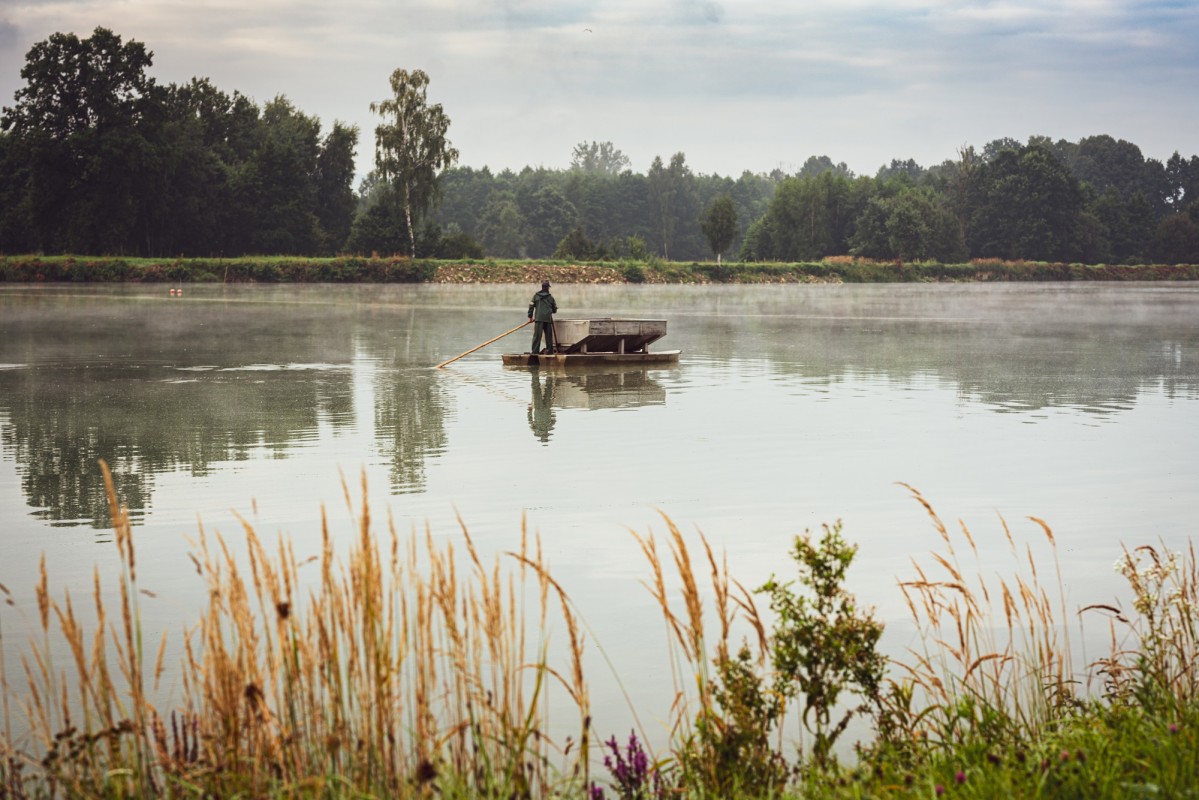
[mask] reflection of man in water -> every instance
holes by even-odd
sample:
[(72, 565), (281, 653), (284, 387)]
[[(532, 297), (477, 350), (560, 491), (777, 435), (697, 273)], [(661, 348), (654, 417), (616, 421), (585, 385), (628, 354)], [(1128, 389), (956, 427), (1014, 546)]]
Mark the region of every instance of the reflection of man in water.
[(528, 419), (530, 427), (536, 437), (542, 442), (547, 442), (555, 423), (555, 416), (553, 408), (554, 380), (551, 376), (547, 375), (543, 385), (539, 379), (539, 370), (531, 370), (532, 386), (532, 401), (528, 407)]
[(534, 329), (531, 351), (532, 354), (538, 354), (543, 331), (546, 339), (546, 353), (554, 353), (554, 346), (553, 315), (558, 309), (555, 301), (549, 291), (550, 285), (549, 281), (544, 281), (541, 286), (541, 290), (534, 295), (528, 309), (528, 318), (533, 321)]

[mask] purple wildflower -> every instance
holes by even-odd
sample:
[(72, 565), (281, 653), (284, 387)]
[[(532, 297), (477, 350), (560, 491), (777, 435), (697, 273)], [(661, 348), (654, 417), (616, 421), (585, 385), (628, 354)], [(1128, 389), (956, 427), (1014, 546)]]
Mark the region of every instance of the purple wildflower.
[[(660, 776), (650, 763), (648, 756), (635, 734), (631, 732), (627, 745), (623, 752), (615, 736), (603, 743), (610, 753), (604, 757), (604, 764), (612, 777), (613, 787), (621, 800), (647, 800), (664, 796), (665, 789)], [(595, 796), (593, 791), (592, 800), (601, 800)]]
[(955, 775), (955, 779), (956, 783), (960, 785), (965, 783), (967, 779), (966, 773), (962, 770), (959, 770)]

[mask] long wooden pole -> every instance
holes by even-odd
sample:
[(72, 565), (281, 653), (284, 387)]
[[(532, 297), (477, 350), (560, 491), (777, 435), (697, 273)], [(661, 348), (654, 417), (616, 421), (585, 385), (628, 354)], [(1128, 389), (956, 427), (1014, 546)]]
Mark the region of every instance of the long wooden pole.
[(438, 365), (436, 368), (440, 369), (457, 360), (476, 351), (481, 348), (515, 332), (533, 322), (529, 320), (515, 327), (508, 331), (493, 338)]

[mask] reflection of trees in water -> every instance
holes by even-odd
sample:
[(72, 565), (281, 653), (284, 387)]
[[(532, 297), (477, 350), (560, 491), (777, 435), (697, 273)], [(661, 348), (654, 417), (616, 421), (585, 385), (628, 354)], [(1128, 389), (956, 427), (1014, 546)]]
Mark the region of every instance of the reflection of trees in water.
[[(1199, 332), (1193, 328), (1045, 325), (1005, 328), (995, 323), (923, 322), (876, 320), (749, 320), (741, 334), (741, 357), (761, 356), (775, 362), (779, 370), (833, 383), (855, 373), (876, 374), (901, 384), (931, 377), (955, 383), (961, 394), (1002, 410), (1031, 410), (1068, 406), (1087, 412), (1104, 414), (1131, 407), (1144, 389), (1160, 389), (1169, 396), (1199, 397)], [(764, 350), (755, 354), (754, 341)]]
[(447, 441), (445, 426), (445, 397), (436, 376), (430, 369), (396, 371), (384, 375), (376, 388), (375, 409), (376, 436), (380, 450), (390, 461), (391, 489), (396, 492), (415, 492), (424, 489), (426, 477), (426, 459), (444, 451)]
[(1161, 285), (1056, 284), (949, 285), (887, 284), (883, 285), (767, 287), (743, 286), (709, 287), (691, 293), (686, 316), (670, 322), (683, 352), (711, 354), (715, 358), (760, 359), (782, 372), (835, 383), (857, 372), (878, 375), (902, 384), (930, 378), (953, 382), (963, 395), (1004, 410), (1068, 406), (1103, 414), (1127, 407), (1146, 389), (1160, 390), (1169, 396), (1199, 396), (1199, 327), (1195, 314), (1199, 299), (1192, 288)]
[(320, 374), (299, 371), (187, 373), (169, 369), (104, 371), (105, 377), (95, 381), (92, 370), (78, 369), (17, 369), (0, 372), (0, 392), (9, 408), (10, 422), (4, 429), (4, 448), (14, 454), (27, 502), (44, 518), (65, 523), (85, 522), (101, 528), (110, 524), (107, 503), (97, 462), (101, 457), (110, 463), (121, 497), (135, 515), (150, 507), (155, 474), (183, 468), (198, 476), (207, 474), (216, 463), (247, 459), (255, 448), (268, 448), (277, 457), (283, 456), (296, 439), (315, 429), (319, 416), (328, 413), (333, 425), (339, 424), (336, 411), (353, 405), (345, 371)]
[[(349, 335), (329, 335), (329, 312), (289, 308), (283, 320), (278, 313), (266, 318), (253, 307), (178, 303), (166, 310), (158, 303), (122, 304), (114, 314), (113, 307), (72, 297), (62, 300), (5, 298), (0, 363), (33, 365), (0, 371), (0, 406), (7, 409), (8, 421), (0, 432), (5, 452), (14, 456), (24, 495), (38, 516), (60, 523), (108, 527), (109, 512), (97, 460), (105, 458), (113, 472), (120, 495), (135, 516), (151, 506), (155, 474), (182, 469), (204, 476), (216, 463), (248, 459), (254, 449), (266, 448), (281, 457), (298, 438), (312, 434), (322, 414), (335, 426), (349, 421), (353, 406), (352, 386), (346, 371), (350, 362)], [(318, 365), (311, 369), (287, 369), (286, 365)]]
[(361, 316), (372, 312), (368, 309), (361, 311), (356, 346), (362, 355), (395, 368), (377, 373), (374, 390), (375, 437), (380, 453), (388, 459), (391, 490), (397, 493), (419, 492), (425, 488), (427, 459), (444, 451), (447, 443), (445, 420), (447, 397), (438, 372), (431, 367), (447, 357), (440, 344), (449, 331), (449, 340), (472, 338), (457, 331), (462, 321), (456, 314), (418, 314), (416, 307), (395, 310), (382, 310), (373, 316)]
[(97, 462), (102, 452), (109, 463), (118, 494), (135, 515), (147, 506), (151, 479), (139, 469), (126, 441), (98, 429), (69, 410), (47, 408), (34, 401), (12, 405), (10, 424), (0, 427), (0, 445), (16, 459), (22, 491), (29, 505), (37, 510), (34, 515), (55, 524), (90, 524), (98, 528), (108, 528), (110, 521), (107, 500)]
[[(1125, 330), (1097, 330), (1061, 332), (1051, 337), (1040, 335), (1021, 338), (987, 350), (985, 341), (970, 348), (949, 377), (956, 378), (961, 391), (1000, 410), (1029, 410), (1068, 406), (1084, 412), (1103, 415), (1132, 408), (1141, 392), (1165, 383), (1198, 397), (1199, 383), (1193, 362), (1187, 375), (1185, 366), (1161, 358), (1161, 340), (1130, 335)], [(1170, 335), (1162, 330), (1157, 336)]]

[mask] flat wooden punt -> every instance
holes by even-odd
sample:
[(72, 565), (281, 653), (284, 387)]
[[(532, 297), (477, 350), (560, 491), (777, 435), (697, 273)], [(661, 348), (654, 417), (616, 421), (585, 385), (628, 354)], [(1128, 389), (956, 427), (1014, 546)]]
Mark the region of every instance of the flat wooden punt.
[(531, 366), (560, 367), (622, 364), (630, 365), (678, 363), (680, 350), (650, 351), (648, 346), (665, 336), (667, 324), (665, 320), (597, 318), (593, 319), (563, 319), (555, 321), (556, 342), (554, 354), (534, 354), (530, 353), (502, 354), (503, 364), (509, 366)]
[(632, 353), (544, 354), (521, 353), (517, 354), (502, 354), (502, 361), (505, 366), (526, 366), (559, 367), (614, 365), (665, 364), (678, 363), (681, 351), (656, 351), (645, 353)]

